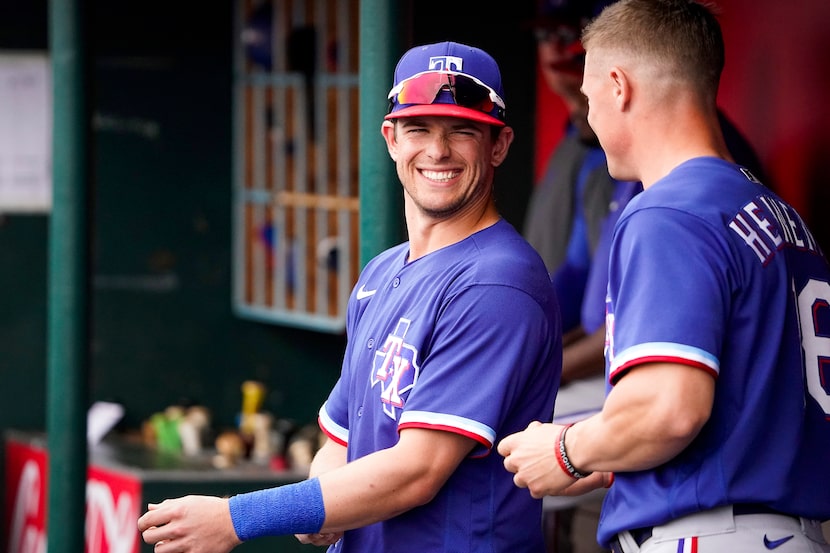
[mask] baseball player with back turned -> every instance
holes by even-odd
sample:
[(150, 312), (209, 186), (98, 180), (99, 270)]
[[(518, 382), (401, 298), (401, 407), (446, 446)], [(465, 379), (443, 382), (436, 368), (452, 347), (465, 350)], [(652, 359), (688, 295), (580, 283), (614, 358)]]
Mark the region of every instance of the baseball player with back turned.
[(610, 174), (619, 179), (642, 180), (645, 190), (627, 205), (616, 225), (610, 257), (607, 315), (606, 371), (611, 387), (601, 412), (572, 426), (537, 423), (499, 442), (498, 449), (517, 486), (528, 487), (533, 495), (576, 495), (609, 484), (599, 524), (598, 541), (616, 552), (671, 553), (830, 552), (819, 525), (830, 516), (830, 270), (813, 236), (795, 210), (758, 181), (749, 170), (732, 162), (717, 123), (715, 100), (725, 56), (720, 26), (708, 8), (692, 0), (622, 0), (608, 7), (584, 30), (583, 41), (587, 52), (582, 89), (589, 102), (588, 120), (606, 152)]
[(318, 414), (321, 427), (329, 437), (312, 463), (308, 481), (224, 498), (184, 497), (152, 505), (137, 523), (146, 542), (155, 544), (155, 552), (225, 553), (242, 541), (268, 535), (296, 534), (302, 543), (331, 546), (332, 552), (482, 552), (541, 552), (544, 548), (541, 500), (516, 487), (498, 455), (490, 452), (497, 440), (551, 414), (561, 371), (561, 331), (553, 287), (540, 255), (497, 213), (493, 193), (494, 171), (506, 157), (514, 132), (504, 122), (505, 105), (499, 68), (490, 55), (474, 47), (446, 41), (409, 50), (398, 63), (382, 133), (402, 184), (409, 241), (380, 254), (364, 268), (349, 300), (347, 319), (348, 340), (340, 377)]

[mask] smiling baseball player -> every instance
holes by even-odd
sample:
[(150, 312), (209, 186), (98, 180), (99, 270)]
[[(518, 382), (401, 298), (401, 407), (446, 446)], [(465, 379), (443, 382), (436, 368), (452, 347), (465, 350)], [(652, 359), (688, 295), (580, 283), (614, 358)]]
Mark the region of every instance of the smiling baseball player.
[(409, 241), (380, 254), (365, 267), (349, 300), (347, 319), (348, 340), (340, 377), (320, 411), (320, 426), (330, 438), (315, 456), (308, 481), (239, 495), (228, 499), (190, 496), (154, 504), (138, 522), (146, 542), (155, 544), (155, 553), (224, 553), (241, 542), (268, 535), (296, 534), (302, 543), (332, 544), (332, 552), (413, 552), (542, 552), (541, 501), (514, 486), (498, 455), (488, 454), (498, 439), (525, 427), (531, 420), (550, 417), (561, 371), (561, 330), (554, 290), (542, 259), (496, 209), (493, 185), (495, 169), (505, 160), (514, 132), (505, 122), (505, 105), (499, 68), (491, 56), (480, 49), (450, 41), (413, 48), (399, 61), (389, 95), (390, 109), (381, 130), (401, 181)]

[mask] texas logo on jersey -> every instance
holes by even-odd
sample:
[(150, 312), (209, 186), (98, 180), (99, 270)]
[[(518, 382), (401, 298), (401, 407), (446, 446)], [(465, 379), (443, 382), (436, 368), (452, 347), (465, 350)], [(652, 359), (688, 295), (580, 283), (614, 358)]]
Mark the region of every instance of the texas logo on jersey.
[(412, 322), (405, 318), (401, 318), (393, 332), (389, 334), (381, 348), (375, 353), (371, 375), (371, 388), (379, 384), (381, 401), (384, 413), (394, 420), (397, 418), (398, 410), (404, 407), (405, 400), (404, 395), (414, 387), (417, 381), (419, 370), (417, 358), (417, 349), (404, 341), (406, 335)]

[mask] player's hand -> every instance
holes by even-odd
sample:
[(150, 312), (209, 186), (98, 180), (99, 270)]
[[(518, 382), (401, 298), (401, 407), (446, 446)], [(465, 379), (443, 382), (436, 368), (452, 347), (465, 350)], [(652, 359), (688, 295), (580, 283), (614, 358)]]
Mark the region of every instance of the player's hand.
[(532, 497), (539, 499), (547, 495), (580, 495), (608, 484), (611, 473), (595, 473), (583, 479), (576, 480), (561, 469), (556, 456), (557, 442), (562, 426), (551, 423), (532, 422), (525, 430), (506, 437), (498, 445), (498, 452), (504, 456), (504, 466), (510, 472), (515, 474), (514, 483), (519, 487), (528, 488)]
[(304, 534), (295, 534), (296, 539), (303, 544), (309, 544), (317, 546), (328, 546), (334, 544), (343, 536), (343, 532), (338, 532), (334, 533), (326, 533)]
[(181, 498), (165, 500), (159, 504), (148, 504), (148, 511), (138, 519), (138, 528), (145, 543), (155, 545), (153, 553), (226, 553), (241, 543), (234, 530), (227, 499), (207, 496), (187, 496)]

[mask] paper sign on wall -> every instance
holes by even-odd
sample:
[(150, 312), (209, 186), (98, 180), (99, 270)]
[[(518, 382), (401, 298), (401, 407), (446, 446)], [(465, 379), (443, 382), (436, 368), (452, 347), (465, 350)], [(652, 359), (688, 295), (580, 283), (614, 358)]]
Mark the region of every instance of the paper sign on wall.
[(51, 70), (48, 56), (44, 53), (12, 53), (0, 51), (0, 213), (19, 212), (49, 212), (52, 204), (51, 174), (52, 170), (52, 103)]

